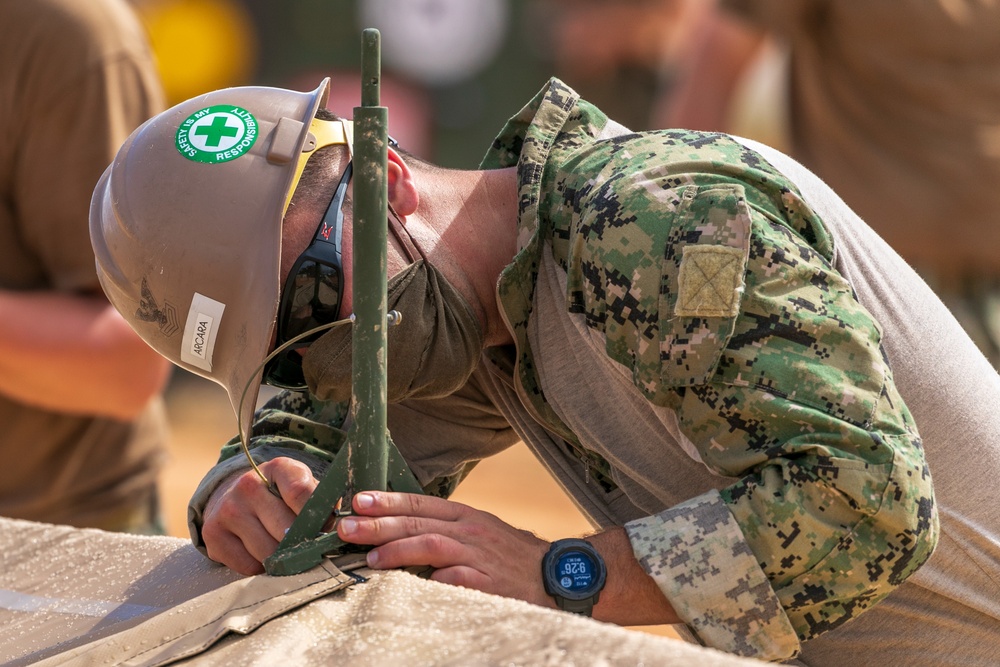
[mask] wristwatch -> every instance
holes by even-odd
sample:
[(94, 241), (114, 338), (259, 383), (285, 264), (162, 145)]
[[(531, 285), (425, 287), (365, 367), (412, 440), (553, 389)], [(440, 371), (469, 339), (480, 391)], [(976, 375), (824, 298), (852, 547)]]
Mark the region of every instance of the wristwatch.
[(553, 542), (542, 560), (542, 575), (545, 591), (554, 598), (560, 609), (588, 616), (592, 614), (593, 607), (598, 601), (599, 595), (605, 584), (607, 571), (602, 557), (590, 543), (581, 539), (564, 539)]

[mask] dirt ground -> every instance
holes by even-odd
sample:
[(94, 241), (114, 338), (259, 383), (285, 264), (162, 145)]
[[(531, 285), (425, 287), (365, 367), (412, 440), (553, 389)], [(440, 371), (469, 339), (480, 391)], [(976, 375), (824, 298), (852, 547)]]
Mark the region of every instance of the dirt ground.
[[(215, 463), (220, 446), (236, 433), (235, 419), (223, 388), (196, 376), (177, 371), (167, 392), (167, 405), (171, 426), (170, 457), (162, 479), (165, 515), (169, 534), (187, 539), (186, 512), (187, 502), (205, 472)], [(520, 444), (507, 451), (480, 463), (455, 493), (452, 499), (495, 514), (510, 524), (533, 532), (546, 540), (585, 534), (591, 530), (589, 523), (525, 447)], [(677, 637), (669, 626), (637, 628), (660, 635)]]

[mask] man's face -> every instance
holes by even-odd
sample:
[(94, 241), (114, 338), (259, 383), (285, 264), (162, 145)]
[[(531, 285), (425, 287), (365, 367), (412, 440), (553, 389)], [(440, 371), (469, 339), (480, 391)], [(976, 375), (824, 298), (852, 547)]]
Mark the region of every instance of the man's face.
[[(330, 180), (332, 195), (327, 204), (321, 204), (321, 198), (310, 207), (298, 206), (290, 210), (284, 221), (280, 271), (282, 288), (281, 307), (279, 311), (279, 327), (291, 320), (307, 321), (315, 317), (320, 323), (347, 317), (352, 311), (353, 297), (353, 212), (352, 185), (349, 162), (346, 158), (339, 171)], [(410, 263), (394, 233), (387, 236), (387, 273), (390, 278)], [(319, 304), (330, 305), (339, 303), (339, 314), (317, 312)], [(329, 279), (319, 279), (312, 258), (324, 265), (322, 271)], [(291, 269), (297, 269), (296, 275), (289, 281)], [(272, 337), (272, 350), (275, 344), (277, 332)]]

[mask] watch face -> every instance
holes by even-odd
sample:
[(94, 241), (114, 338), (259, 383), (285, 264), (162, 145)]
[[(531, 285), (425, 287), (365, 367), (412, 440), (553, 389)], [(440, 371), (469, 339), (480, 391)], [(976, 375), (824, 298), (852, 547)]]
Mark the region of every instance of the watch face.
[(587, 590), (595, 584), (595, 564), (589, 555), (579, 551), (569, 551), (559, 556), (556, 566), (556, 580), (566, 591), (577, 592)]

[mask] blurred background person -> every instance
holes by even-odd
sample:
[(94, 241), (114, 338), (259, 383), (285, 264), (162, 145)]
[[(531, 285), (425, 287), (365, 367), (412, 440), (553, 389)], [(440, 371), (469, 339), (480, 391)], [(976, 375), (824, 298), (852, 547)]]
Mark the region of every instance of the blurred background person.
[(98, 283), (89, 237), (88, 216), (93, 187), (125, 138), (139, 124), (162, 108), (162, 94), (143, 30), (125, 0), (0, 0), (0, 361), (0, 516), (137, 533), (162, 533), (156, 480), (165, 455), (166, 423), (160, 395), (170, 367), (140, 340), (107, 302)]
[(675, 84), (678, 54), (687, 52), (693, 37), (690, 26), (699, 13), (701, 3), (678, 0), (537, 0), (531, 5), (532, 23), (541, 45), (540, 52), (552, 75), (559, 77), (618, 122), (635, 131), (655, 129), (657, 110), (662, 99), (669, 97)]
[(775, 99), (785, 100), (788, 151), (826, 181), (927, 280), (995, 366), (1000, 365), (1000, 3), (975, 0), (873, 0), (867, 3), (838, 0), (687, 0), (697, 8), (691, 39), (681, 58), (681, 73), (658, 118), (663, 126), (736, 132), (733, 104), (748, 68), (765, 54), (781, 68), (781, 87), (771, 90)]

